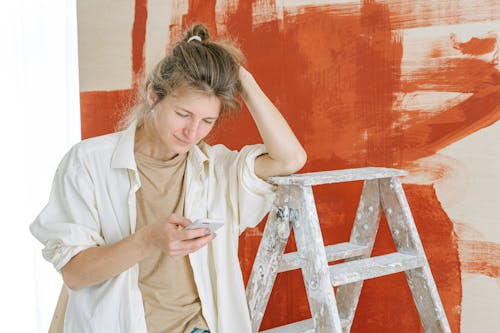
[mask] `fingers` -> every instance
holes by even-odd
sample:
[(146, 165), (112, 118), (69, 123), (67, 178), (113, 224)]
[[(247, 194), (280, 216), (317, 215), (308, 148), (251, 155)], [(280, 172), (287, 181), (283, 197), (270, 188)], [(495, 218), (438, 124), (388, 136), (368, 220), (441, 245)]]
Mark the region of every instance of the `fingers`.
[(170, 254), (168, 254), (172, 257), (179, 257), (187, 255), (191, 253), (195, 252), (204, 246), (209, 242), (215, 238), (215, 234), (209, 234), (193, 239), (189, 239), (181, 241), (176, 245), (178, 245), (175, 249), (171, 249)]
[(170, 215), (167, 219), (168, 224), (167, 227), (174, 239), (179, 240), (186, 240), (193, 239), (204, 236), (210, 234), (210, 230), (204, 228), (188, 229), (184, 229), (188, 226), (192, 224), (191, 220), (180, 215), (175, 213)]
[(166, 227), (166, 232), (168, 232), (171, 239), (178, 240), (188, 240), (198, 238), (210, 234), (210, 230), (205, 228), (185, 229), (185, 227), (191, 225), (191, 220), (178, 216), (174, 218), (169, 217)]
[(210, 234), (211, 233), (209, 229), (203, 228), (197, 228), (195, 229), (180, 230), (179, 233), (179, 239), (182, 240), (190, 240), (205, 236)]
[(185, 227), (192, 223), (192, 221), (178, 214), (174, 213), (167, 217), (167, 221), (171, 224), (176, 226), (181, 225), (179, 226)]
[(196, 251), (204, 246), (214, 238), (216, 234), (212, 234), (209, 229), (204, 228), (188, 229), (183, 229), (192, 223), (191, 220), (177, 214), (172, 214), (167, 218), (162, 227), (163, 231), (161, 232), (163, 240), (159, 248), (171, 257), (180, 257)]
[(210, 234), (194, 239), (182, 241), (187, 248), (190, 254), (191, 253), (196, 251), (207, 244), (213, 239), (213, 234)]

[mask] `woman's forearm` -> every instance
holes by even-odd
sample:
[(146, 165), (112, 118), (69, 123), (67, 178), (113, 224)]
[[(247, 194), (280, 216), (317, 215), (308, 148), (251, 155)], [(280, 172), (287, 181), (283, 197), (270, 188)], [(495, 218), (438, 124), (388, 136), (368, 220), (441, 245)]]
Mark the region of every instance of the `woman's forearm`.
[(64, 282), (71, 290), (77, 290), (97, 284), (101, 283), (125, 271), (151, 254), (154, 249), (144, 238), (145, 229), (140, 229), (138, 232), (111, 245), (88, 248), (74, 256), (61, 270)]
[(305, 151), (286, 121), (278, 110), (260, 88), (258, 84), (250, 73), (243, 69), (239, 74), (243, 86), (242, 97), (252, 116), (268, 151), (268, 156), (261, 160), (262, 167), (259, 170), (259, 165), (256, 165), (256, 172), (260, 177), (259, 173), (263, 174), (263, 179), (273, 175), (293, 173), (300, 169), (305, 163), (307, 157)]
[(190, 220), (176, 214), (172, 214), (163, 221), (147, 225), (131, 235), (111, 245), (88, 248), (75, 256), (61, 269), (64, 282), (71, 290), (76, 290), (101, 283), (123, 272), (152, 254), (156, 251), (163, 251), (169, 258), (181, 257), (193, 252), (204, 246), (216, 236), (203, 228), (187, 230), (183, 228), (191, 224)]

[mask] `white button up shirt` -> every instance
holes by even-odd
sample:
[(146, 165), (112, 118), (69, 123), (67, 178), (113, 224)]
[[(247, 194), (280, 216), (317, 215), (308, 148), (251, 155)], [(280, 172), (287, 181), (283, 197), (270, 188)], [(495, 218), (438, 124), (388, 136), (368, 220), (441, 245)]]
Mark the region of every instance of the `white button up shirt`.
[[(203, 142), (189, 150), (184, 184), (186, 193), (184, 215), (192, 220), (199, 218), (223, 218), (226, 224), (218, 231), (218, 236), (210, 243), (189, 256), (202, 306), (202, 313), (212, 333), (252, 332), (241, 271), (238, 259), (238, 237), (245, 228), (256, 226), (270, 209), (274, 198), (274, 187), (257, 177), (254, 172), (254, 158), (266, 152), (263, 145), (245, 146), (240, 152), (231, 151), (222, 145), (209, 146)], [(74, 146), (64, 157), (57, 170), (48, 203), (30, 227), (32, 234), (44, 244), (43, 255), (59, 271), (74, 256), (81, 251), (91, 247), (112, 244), (130, 235), (136, 228), (136, 201), (135, 192), (140, 188), (140, 180), (134, 157), (135, 124), (124, 131), (85, 140)], [(70, 292), (64, 324), (65, 332), (74, 333), (111, 333), (147, 333), (141, 292), (138, 286), (138, 263), (122, 273), (100, 284)]]

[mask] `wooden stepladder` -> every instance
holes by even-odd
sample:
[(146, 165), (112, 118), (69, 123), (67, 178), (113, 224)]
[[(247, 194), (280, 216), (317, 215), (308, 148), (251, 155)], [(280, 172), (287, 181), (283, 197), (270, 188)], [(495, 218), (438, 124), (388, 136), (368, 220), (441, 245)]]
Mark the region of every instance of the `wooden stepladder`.
[[(360, 168), (294, 175), (285, 177), (274, 177), (269, 180), (278, 185), (277, 196), (268, 218), (246, 291), (252, 323), (253, 332), (258, 332), (277, 273), (301, 268), (312, 317), (313, 318), (264, 331), (268, 333), (293, 332), (341, 333), (350, 331), (364, 280), (404, 271), (425, 332), (451, 332), (450, 328), (401, 184), (398, 177), (406, 175), (406, 171), (384, 168)], [(362, 192), (349, 242), (324, 246), (312, 190), (313, 185), (324, 184), (364, 180)], [(384, 211), (397, 249), (395, 253), (371, 257), (372, 250), (379, 224), (382, 208)], [(292, 228), (296, 239), (297, 252), (283, 254)], [(329, 266), (328, 262), (343, 260), (344, 262)]]

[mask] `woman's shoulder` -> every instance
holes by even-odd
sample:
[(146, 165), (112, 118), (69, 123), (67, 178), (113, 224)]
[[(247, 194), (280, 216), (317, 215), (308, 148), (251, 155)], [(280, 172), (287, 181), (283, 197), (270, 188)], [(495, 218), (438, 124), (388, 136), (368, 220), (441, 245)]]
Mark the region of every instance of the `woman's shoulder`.
[(117, 144), (123, 132), (115, 132), (113, 133), (107, 134), (94, 137), (85, 139), (75, 145), (79, 149), (87, 151), (103, 150), (116, 147)]
[(201, 142), (197, 147), (210, 159), (214, 159), (225, 158), (242, 156), (260, 154), (267, 152), (263, 144), (253, 144), (244, 146), (240, 149), (231, 149), (223, 144), (219, 144), (211, 145), (205, 142)]
[(109, 134), (103, 135), (85, 139), (73, 145), (66, 155), (65, 160), (69, 163), (85, 163), (91, 161), (99, 161), (103, 162), (105, 160), (110, 159), (118, 143), (121, 136), (121, 131)]
[(197, 146), (201, 152), (205, 154), (209, 159), (213, 158), (217, 158), (225, 156), (229, 156), (235, 154), (239, 153), (238, 152), (237, 150), (232, 150), (223, 144), (219, 144), (211, 145), (203, 141), (197, 145)]

